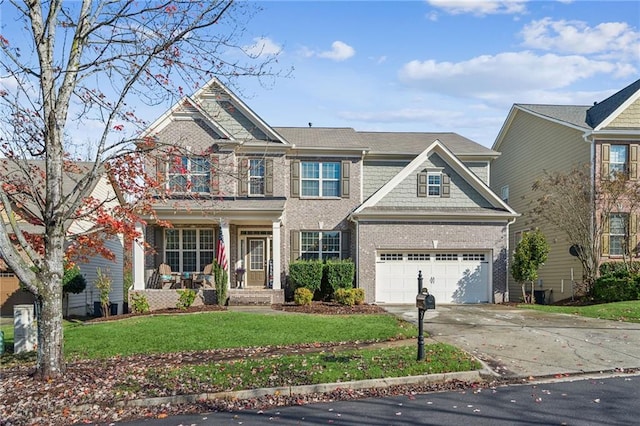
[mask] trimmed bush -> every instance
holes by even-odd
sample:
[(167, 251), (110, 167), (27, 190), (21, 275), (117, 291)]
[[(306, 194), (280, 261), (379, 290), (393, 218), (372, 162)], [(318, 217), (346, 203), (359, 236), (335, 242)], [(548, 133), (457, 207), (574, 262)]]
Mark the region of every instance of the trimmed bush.
[(297, 289), (301, 287), (304, 287), (310, 290), (312, 294), (319, 290), (321, 286), (323, 274), (323, 262), (316, 260), (309, 261), (303, 260), (299, 260), (290, 263), (289, 268), (289, 278), (293, 288)]
[(360, 305), (364, 304), (365, 296), (365, 294), (364, 289), (360, 288), (353, 288), (351, 290), (354, 295), (355, 305)]
[(336, 302), (342, 305), (353, 306), (356, 304), (355, 298), (355, 294), (353, 293), (353, 289), (349, 289), (339, 288), (334, 293), (334, 298)]
[(324, 266), (324, 275), (329, 286), (333, 292), (341, 288), (344, 289), (348, 289), (353, 288), (353, 282), (355, 274), (355, 265), (349, 258), (344, 260), (327, 260)]
[(308, 288), (300, 287), (295, 290), (294, 295), (294, 300), (295, 304), (303, 306), (310, 305), (313, 298), (313, 293)]
[(598, 278), (595, 282), (592, 291), (592, 296), (597, 302), (606, 303), (633, 300), (638, 300), (640, 297), (640, 276), (630, 277), (619, 277), (614, 275), (622, 273), (619, 270), (610, 275)]
[(132, 293), (131, 296), (132, 309), (133, 313), (147, 313), (151, 310), (146, 295), (141, 293)]
[(599, 271), (601, 276), (606, 276), (627, 277), (634, 274), (638, 274), (640, 271), (640, 262), (633, 262), (629, 263), (623, 262), (604, 262), (599, 267)]
[(176, 305), (178, 309), (184, 310), (190, 307), (194, 303), (196, 296), (197, 292), (189, 288), (184, 290), (176, 290), (179, 295), (179, 299)]

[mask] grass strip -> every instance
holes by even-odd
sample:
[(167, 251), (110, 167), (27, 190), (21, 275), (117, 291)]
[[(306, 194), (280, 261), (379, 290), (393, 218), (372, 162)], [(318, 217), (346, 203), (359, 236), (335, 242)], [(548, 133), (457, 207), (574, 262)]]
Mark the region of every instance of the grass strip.
[(416, 361), (417, 352), (414, 346), (377, 349), (353, 350), (297, 355), (287, 355), (275, 356), (263, 359), (246, 359), (199, 365), (180, 366), (173, 368), (154, 368), (147, 370), (145, 380), (133, 379), (121, 385), (120, 393), (145, 391), (162, 395), (207, 392), (233, 391), (269, 387), (277, 387), (342, 382), (357, 380), (384, 378), (473, 370), (481, 368), (479, 363), (461, 350), (446, 344), (425, 345), (425, 361)]
[(625, 301), (612, 303), (581, 306), (566, 306), (544, 305), (533, 305), (525, 304), (519, 305), (517, 307), (537, 310), (546, 312), (570, 314), (593, 318), (629, 322), (640, 322), (640, 301)]

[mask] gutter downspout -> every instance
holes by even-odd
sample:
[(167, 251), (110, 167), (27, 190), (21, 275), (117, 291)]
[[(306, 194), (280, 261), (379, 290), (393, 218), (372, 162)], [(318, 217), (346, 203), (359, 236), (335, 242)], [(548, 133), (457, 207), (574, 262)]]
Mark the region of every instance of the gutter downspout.
[[(593, 237), (596, 227), (596, 213), (597, 208), (595, 202), (596, 169), (596, 151), (595, 140), (593, 131), (588, 131), (583, 134), (583, 139), (591, 145), (590, 156), (590, 194), (591, 214), (590, 233)], [(599, 253), (594, 253), (591, 255), (600, 257), (601, 253), (601, 249), (598, 244)], [(585, 272), (583, 269), (583, 277)], [(597, 271), (593, 271), (597, 274)]]
[[(509, 294), (510, 272), (510, 232), (509, 227), (516, 221), (516, 217), (507, 221), (506, 230), (507, 240), (506, 244), (507, 250), (505, 263), (506, 271), (506, 301), (509, 301)], [(494, 294), (494, 298), (493, 302), (495, 303), (495, 291)], [(503, 299), (503, 304), (505, 301)]]

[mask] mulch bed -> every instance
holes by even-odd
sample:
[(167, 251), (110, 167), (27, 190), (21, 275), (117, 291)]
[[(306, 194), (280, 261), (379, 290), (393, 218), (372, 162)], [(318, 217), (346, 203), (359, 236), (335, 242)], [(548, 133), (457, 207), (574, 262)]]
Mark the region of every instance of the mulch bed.
[[(298, 313), (329, 315), (375, 314), (383, 314), (387, 312), (380, 306), (369, 304), (365, 304), (350, 306), (343, 305), (336, 303), (315, 301), (308, 305), (297, 305), (293, 303), (275, 304), (270, 306), (273, 310)], [(118, 320), (126, 318), (153, 315), (168, 315), (191, 313), (222, 311), (228, 310), (228, 307), (215, 305), (201, 305), (189, 307), (185, 309), (171, 308), (156, 310), (144, 314), (132, 313), (105, 317), (89, 318), (76, 318), (74, 319), (90, 323)]]

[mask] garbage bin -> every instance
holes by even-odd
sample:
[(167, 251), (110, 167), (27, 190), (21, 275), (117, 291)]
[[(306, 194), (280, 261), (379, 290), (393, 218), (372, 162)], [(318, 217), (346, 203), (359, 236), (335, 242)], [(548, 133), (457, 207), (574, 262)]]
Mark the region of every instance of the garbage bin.
[(547, 304), (546, 297), (546, 291), (544, 290), (534, 290), (534, 296), (535, 304), (538, 304), (543, 305)]
[(101, 302), (97, 301), (94, 301), (93, 312), (94, 317), (103, 317), (102, 308)]

